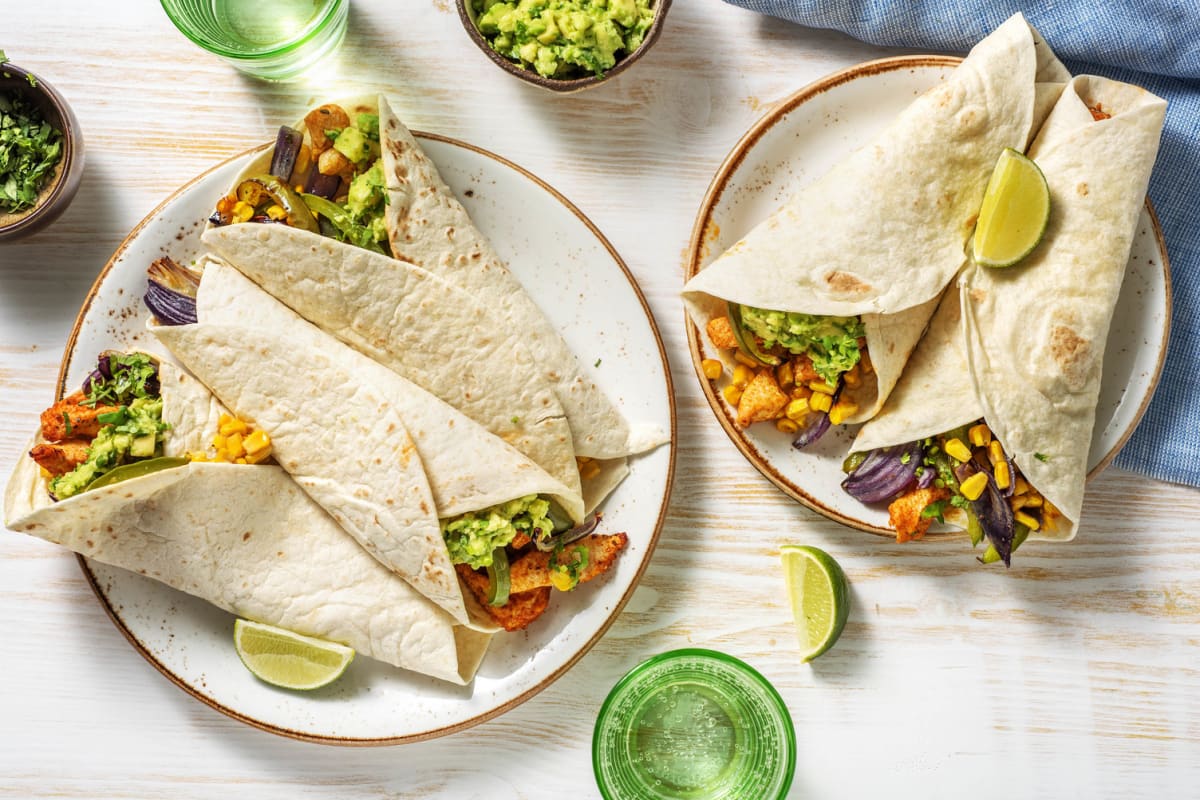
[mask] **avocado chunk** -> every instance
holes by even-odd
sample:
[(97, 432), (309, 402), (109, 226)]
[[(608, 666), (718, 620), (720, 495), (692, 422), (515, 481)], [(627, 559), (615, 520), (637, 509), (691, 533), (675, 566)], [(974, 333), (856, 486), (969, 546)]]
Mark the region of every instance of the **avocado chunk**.
[(352, 162), (359, 163), (368, 159), (371, 154), (370, 141), (364, 133), (355, 127), (346, 127), (338, 135), (333, 145), (334, 149), (341, 153)]

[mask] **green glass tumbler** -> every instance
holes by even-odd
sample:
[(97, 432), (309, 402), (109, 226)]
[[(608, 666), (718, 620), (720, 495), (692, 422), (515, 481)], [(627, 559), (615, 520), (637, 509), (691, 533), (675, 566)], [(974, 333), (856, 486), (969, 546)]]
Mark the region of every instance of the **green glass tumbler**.
[(191, 41), (223, 59), (240, 71), (261, 79), (279, 81), (294, 78), (337, 49), (343, 41), (347, 27), (349, 0), (161, 0), (161, 5), (174, 25)]
[(593, 766), (600, 794), (607, 800), (774, 800), (785, 797), (793, 779), (796, 758), (795, 735), (791, 717), (779, 694), (759, 673), (740, 660), (712, 650), (684, 649), (660, 654), (636, 666), (615, 685), (601, 708), (593, 735)]

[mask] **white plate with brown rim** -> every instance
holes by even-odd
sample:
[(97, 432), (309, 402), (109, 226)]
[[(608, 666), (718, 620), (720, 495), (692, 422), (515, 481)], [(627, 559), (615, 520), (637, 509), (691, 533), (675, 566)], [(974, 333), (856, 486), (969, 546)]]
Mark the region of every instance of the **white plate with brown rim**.
[[(827, 76), (780, 101), (743, 136), (720, 166), (701, 204), (691, 236), (685, 279), (690, 279), (786, 201), (797, 188), (816, 179), (847, 154), (866, 143), (917, 96), (945, 79), (962, 60), (956, 57), (919, 55), (889, 58), (860, 64)], [(1106, 346), (1103, 378), (1089, 458), (1089, 479), (1107, 466), (1134, 430), (1149, 403), (1162, 368), (1170, 326), (1171, 290), (1167, 253), (1157, 219), (1148, 200), (1142, 212)], [(842, 463), (859, 426), (834, 427), (815, 445), (801, 452), (790, 445), (793, 437), (763, 423), (743, 429), (736, 424), (736, 412), (719, 394), (730, 373), (715, 383), (703, 377), (701, 360), (719, 357), (732, 364), (728, 354), (717, 351), (689, 319), (686, 323), (692, 360), (710, 407), (734, 444), (759, 471), (789, 496), (829, 518), (865, 531), (893, 537), (883, 505), (865, 506), (842, 490)]]
[[(207, 603), (136, 574), (81, 558), (82, 569), (112, 621), (141, 655), (185, 692), (231, 717), (273, 733), (323, 743), (350, 745), (397, 744), (445, 735), (485, 721), (522, 703), (564, 674), (606, 631), (632, 594), (652, 554), (665, 517), (674, 471), (675, 408), (669, 368), (655, 320), (627, 266), (595, 226), (553, 188), (523, 169), (485, 150), (438, 135), (415, 133), (473, 219), (565, 337), (582, 364), (630, 419), (655, 423), (671, 433), (671, 444), (630, 460), (631, 474), (603, 504), (605, 529), (629, 533), (629, 546), (608, 574), (570, 594), (555, 593), (549, 610), (524, 631), (496, 636), (472, 684), (459, 687), (361, 657), (335, 683), (315, 692), (299, 693), (276, 689), (257, 680), (241, 664), (233, 646), (233, 617)], [(144, 329), (148, 313), (142, 304), (147, 264), (163, 254), (188, 264), (201, 252), (199, 236), (217, 198), (224, 194), (248, 161), (265, 148), (257, 148), (225, 161), (178, 190), (134, 229), (101, 272), (81, 310), (68, 343), (59, 378), (60, 395), (81, 384), (103, 349), (139, 347), (159, 354), (162, 350)]]

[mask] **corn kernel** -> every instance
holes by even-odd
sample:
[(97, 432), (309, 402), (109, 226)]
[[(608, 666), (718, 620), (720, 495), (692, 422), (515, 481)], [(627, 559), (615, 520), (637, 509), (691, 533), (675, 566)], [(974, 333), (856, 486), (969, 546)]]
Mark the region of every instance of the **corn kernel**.
[(778, 367), (776, 371), (776, 380), (781, 389), (786, 389), (794, 385), (794, 370), (791, 361), (786, 361)]
[(1044, 501), (1043, 497), (1035, 492), (1031, 492), (1030, 494), (1025, 495), (1025, 499), (1022, 507), (1039, 507), (1043, 506)]
[(245, 422), (239, 419), (230, 417), (225, 421), (221, 422), (219, 426), (219, 434), (228, 437), (233, 434), (245, 434), (250, 430)]
[(808, 398), (798, 398), (790, 401), (785, 408), (785, 414), (787, 418), (797, 422), (809, 413), (810, 405)]
[(1040, 527), (1040, 522), (1034, 517), (1021, 511), (1017, 511), (1014, 515), (1015, 521), (1028, 527), (1032, 531), (1037, 531)]
[(271, 440), (265, 431), (260, 429), (256, 429), (243, 439), (243, 447), (248, 455), (253, 455), (270, 448), (271, 444)]
[(266, 213), (269, 218), (277, 221), (286, 219), (287, 213), (282, 207), (276, 204), (274, 204), (267, 208)]
[(809, 401), (810, 408), (815, 411), (829, 412), (832, 406), (832, 399), (831, 395), (819, 392), (814, 392)]
[(966, 462), (970, 460), (972, 456), (971, 450), (960, 440), (955, 437), (945, 442), (943, 449), (946, 453), (960, 462)]
[(725, 387), (722, 392), (723, 397), (730, 405), (737, 406), (743, 393), (743, 389), (734, 384), (730, 384)]
[(799, 426), (797, 422), (788, 418), (784, 418), (776, 421), (775, 426), (778, 430), (784, 433), (791, 434), (798, 432)]
[(997, 487), (1001, 489), (1007, 489), (1011, 484), (1011, 472), (1007, 461), (998, 462), (994, 467), (994, 475)]
[(715, 380), (721, 377), (724, 372), (722, 362), (716, 359), (704, 359), (701, 363), (701, 368), (705, 377), (710, 380)]
[(988, 483), (988, 475), (984, 472), (978, 472), (961, 482), (959, 488), (960, 493), (967, 499), (971, 501), (977, 500), (982, 494)]
[(861, 376), (859, 367), (857, 364), (842, 375), (842, 379), (847, 387), (856, 387), (860, 385), (861, 381)]
[(743, 364), (738, 363), (734, 369), (732, 379), (733, 384), (739, 388), (744, 389), (754, 377), (754, 373), (752, 369)]
[(998, 440), (993, 439), (988, 446), (989, 459), (993, 465), (995, 465), (1002, 461), (1005, 461), (1006, 459), (1002, 446)]
[(824, 381), (810, 381), (807, 386), (815, 392), (823, 393), (831, 396), (836, 391), (836, 387)]
[(858, 405), (852, 402), (840, 400), (829, 410), (829, 419), (831, 424), (836, 425), (840, 425), (849, 417), (858, 411)]
[(1027, 482), (1022, 476), (1018, 475), (1016, 481), (1014, 489), (1014, 494), (1024, 494), (1029, 493), (1031, 488)]
[(226, 437), (225, 450), (227, 458), (234, 459), (245, 455), (245, 451), (243, 445), (243, 438), (241, 433), (235, 433)]
[(253, 454), (247, 454), (244, 459), (246, 464), (257, 464), (267, 460), (271, 455), (270, 449), (266, 449)]
[(312, 155), (311, 148), (307, 145), (302, 144), (297, 154), (293, 168), (293, 173), (305, 173), (311, 164), (311, 157)]
[(244, 201), (239, 201), (234, 204), (232, 211), (233, 218), (238, 222), (247, 222), (254, 216), (254, 208)]
[(247, 459), (244, 457), (240, 457), (236, 459), (234, 463), (240, 464), (244, 465), (247, 464)]
[(988, 445), (992, 439), (991, 432), (986, 424), (981, 423), (971, 427), (968, 433), (969, 440), (972, 445), (978, 447), (983, 447)]
[(581, 480), (589, 480), (599, 475), (602, 469), (600, 463), (590, 459), (589, 461), (579, 466), (579, 471)]
[(734, 352), (734, 359), (741, 364), (753, 369), (755, 369), (760, 366), (759, 362), (739, 350)]

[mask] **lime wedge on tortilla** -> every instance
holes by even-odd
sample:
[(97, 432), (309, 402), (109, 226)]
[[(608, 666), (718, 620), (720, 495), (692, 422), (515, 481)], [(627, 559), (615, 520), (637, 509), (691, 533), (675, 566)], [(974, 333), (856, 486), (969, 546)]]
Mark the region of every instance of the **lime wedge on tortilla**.
[(239, 619), (235, 621), (234, 638), (236, 649), (244, 665), (258, 678), (272, 685), (295, 690), (311, 690), (327, 685), (341, 676), (355, 656), (355, 651), (347, 646), (302, 635), (261, 623)]
[(799, 545), (784, 545), (781, 549), (781, 556), (803, 662), (808, 662), (822, 654), (832, 646), (841, 634), (849, 612), (849, 596), (847, 580), (841, 568), (829, 554), (815, 547)]
[(1019, 262), (1034, 250), (1044, 235), (1049, 217), (1050, 197), (1047, 182), (1039, 167), (1031, 160), (1012, 148), (1006, 148), (998, 160), (985, 192), (975, 231), (973, 245), (975, 262), (988, 267), (1009, 267)]

